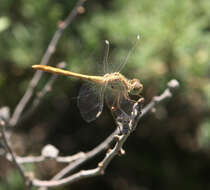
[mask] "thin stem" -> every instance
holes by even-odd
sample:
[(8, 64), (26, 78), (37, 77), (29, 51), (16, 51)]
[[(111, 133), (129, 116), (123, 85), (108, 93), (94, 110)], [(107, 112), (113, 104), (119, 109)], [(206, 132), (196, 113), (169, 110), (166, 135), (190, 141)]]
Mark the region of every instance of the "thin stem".
[[(68, 173), (66, 172), (70, 172), (77, 167), (88, 160), (88, 156), (83, 159), (80, 159), (72, 163), (73, 167), (76, 162), (77, 164), (73, 168), (71, 164), (65, 168), (65, 172), (60, 172), (60, 175), (56, 175), (52, 180), (48, 181), (44, 181), (36, 179), (33, 180), (33, 185), (38, 187), (42, 186), (41, 190), (45, 189), (48, 187), (54, 187), (61, 186), (75, 182), (82, 179), (91, 177), (104, 174), (105, 169), (106, 169), (113, 158), (120, 153), (123, 154), (124, 152), (122, 148), (128, 137), (132, 131), (134, 131), (140, 119), (144, 115), (147, 113), (157, 104), (168, 98), (172, 97), (172, 91), (179, 86), (179, 82), (175, 80), (171, 80), (168, 84), (168, 88), (159, 96), (155, 97), (141, 112), (141, 105), (142, 101), (137, 101), (133, 106), (133, 110), (130, 116), (130, 121), (121, 123), (121, 127), (123, 128), (128, 126), (125, 125), (128, 125), (130, 130), (127, 133), (120, 136), (117, 136), (117, 141), (113, 149), (107, 151), (106, 155), (103, 160), (99, 163), (97, 167), (93, 169), (81, 171), (67, 177), (63, 178), (62, 177)], [(100, 144), (104, 146), (98, 146), (91, 156), (98, 154), (101, 150), (105, 148), (104, 145), (111, 142), (114, 138), (114, 134), (111, 134), (107, 140)]]
[(28, 188), (26, 189), (30, 189), (31, 186), (29, 178), (26, 176), (24, 170), (20, 164), (20, 162), (19, 164), (14, 153), (12, 150), (12, 148), (10, 146), (6, 137), (5, 131), (6, 123), (4, 120), (0, 119), (0, 128), (2, 136), (3, 141), (6, 148), (7, 152), (11, 155), (13, 163), (14, 163), (21, 175), (24, 179), (26, 187)]
[[(127, 133), (116, 137), (118, 138), (116, 143), (113, 149), (107, 151), (107, 152), (104, 158), (98, 165), (99, 166), (93, 169), (85, 170), (76, 173), (67, 177), (63, 178), (59, 180), (42, 181), (42, 180), (35, 179), (32, 181), (33, 185), (33, 186), (40, 187), (40, 186), (45, 187), (56, 187), (66, 185), (80, 180), (86, 178), (95, 177), (93, 176), (103, 175), (105, 171), (109, 164), (116, 155), (120, 154), (121, 151), (123, 146), (126, 141), (126, 140), (130, 134), (130, 132)], [(111, 136), (112, 140), (111, 138), (112, 141), (116, 136), (117, 135), (113, 135)], [(42, 190), (46, 188), (41, 188)], [(141, 112), (138, 112), (139, 113), (141, 114)], [(137, 112), (133, 112), (136, 113), (138, 113)]]
[[(37, 93), (37, 94), (30, 107), (23, 115), (19, 120), (17, 124), (17, 126), (21, 125), (21, 124), (33, 115), (33, 114), (39, 107), (42, 102), (42, 101), (48, 92), (50, 92), (54, 83), (58, 76), (56, 75), (51, 75), (51, 76), (41, 91)], [(58, 68), (64, 68), (66, 64), (63, 62), (59, 63), (57, 65)]]
[[(118, 128), (110, 135), (100, 144), (90, 151), (86, 153), (85, 154), (83, 157), (71, 163), (70, 163), (52, 178), (51, 181), (58, 180), (62, 178), (66, 175), (72, 172), (79, 167), (96, 156), (97, 155), (101, 153), (101, 152), (106, 150), (109, 146), (109, 145), (113, 140), (115, 135), (119, 134), (119, 130)], [(38, 189), (41, 190), (45, 190), (48, 188), (46, 187), (42, 187)]]
[(59, 180), (43, 181), (36, 179), (33, 180), (33, 186), (41, 187), (39, 186), (46, 187), (56, 187), (65, 185), (70, 184), (74, 182), (78, 181), (82, 179), (88, 178), (100, 175), (103, 175), (105, 170), (113, 158), (117, 155), (118, 155), (121, 149), (127, 138), (130, 134), (129, 133), (119, 137), (119, 139), (116, 144), (114, 148), (110, 151), (108, 151), (104, 159), (97, 165), (99, 166), (93, 169), (85, 170), (76, 173), (72, 175), (65, 178)]
[[(115, 155), (115, 152), (109, 156), (105, 157), (103, 161), (99, 164), (104, 167), (100, 168), (98, 168), (77, 173), (72, 175), (61, 180), (58, 180), (62, 178), (67, 174), (71, 172), (98, 154), (103, 150), (105, 150), (113, 139), (116, 134), (119, 134), (119, 128), (117, 128), (114, 133), (113, 133), (103, 142), (91, 151), (85, 154), (87, 155), (82, 158), (75, 161), (75, 162), (71, 163), (51, 179), (51, 181), (47, 181), (35, 180), (34, 183), (35, 186), (44, 186), (39, 189), (40, 190), (45, 190), (48, 188), (47, 187), (64, 185), (66, 183), (72, 183), (76, 181), (81, 179), (98, 175), (103, 174), (104, 169), (105, 170), (109, 163)], [(177, 88), (179, 85), (178, 81), (174, 80), (171, 80), (168, 84), (168, 88), (159, 96), (155, 97), (146, 107), (141, 110), (141, 105), (140, 101), (138, 104), (138, 102), (133, 105), (133, 110), (130, 117), (130, 121), (127, 123), (129, 126), (130, 131), (126, 134), (124, 134), (123, 138), (118, 142), (122, 143), (120, 148), (122, 148), (122, 146), (130, 134), (131, 131), (135, 130), (137, 124), (142, 117), (147, 113), (156, 105), (160, 103), (164, 100), (171, 97), (173, 89)], [(114, 149), (121, 150), (119, 149), (118, 148), (118, 144), (116, 144)]]
[[(51, 57), (55, 51), (57, 43), (62, 35), (64, 30), (69, 26), (77, 15), (81, 13), (81, 12), (77, 10), (83, 5), (86, 0), (78, 0), (78, 1), (75, 6), (65, 20), (59, 23), (58, 28), (54, 34), (51, 41), (48, 46), (47, 50), (45, 51), (44, 55), (41, 60), (40, 64), (43, 65), (47, 65)], [(24, 109), (32, 97), (32, 96), (34, 92), (35, 88), (40, 80), (43, 72), (39, 71), (36, 71), (31, 81), (30, 82), (28, 87), (24, 95), (19, 102), (16, 107), (11, 118), (9, 123), (11, 126), (15, 126), (19, 120)]]
[(69, 173), (73, 171), (83, 164), (97, 155), (108, 148), (110, 143), (112, 142), (115, 135), (119, 133), (118, 127), (117, 129), (100, 144), (90, 151), (86, 153), (85, 152), (85, 156), (79, 159), (72, 163), (67, 166), (52, 178), (52, 180), (56, 180), (61, 178)]
[(142, 111), (142, 113), (141, 117), (143, 117), (145, 115), (156, 105), (160, 103), (166, 99), (171, 98), (173, 93), (173, 89), (174, 90), (179, 87), (179, 82), (175, 79), (173, 79), (169, 81), (168, 84), (168, 88), (164, 90), (164, 92), (159, 96), (157, 96), (153, 97), (152, 101), (146, 106), (144, 108)]
[[(49, 158), (41, 155), (39, 156), (28, 156), (24, 157), (16, 156), (16, 159), (19, 164), (36, 163), (38, 163), (50, 160), (54, 160), (59, 163), (71, 163), (76, 160), (80, 159), (85, 156), (85, 153), (79, 152), (81, 153), (74, 154), (76, 155), (68, 156), (60, 156), (53, 158)], [(13, 161), (11, 154), (7, 154), (6, 157), (9, 161)]]

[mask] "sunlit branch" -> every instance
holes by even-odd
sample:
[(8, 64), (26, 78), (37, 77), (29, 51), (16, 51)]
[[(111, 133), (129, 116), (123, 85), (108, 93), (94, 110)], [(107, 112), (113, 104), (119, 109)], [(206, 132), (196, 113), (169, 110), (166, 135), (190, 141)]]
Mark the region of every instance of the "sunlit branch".
[[(132, 131), (134, 131), (140, 119), (143, 116), (150, 111), (156, 105), (160, 103), (164, 100), (168, 98), (172, 97), (173, 90), (180, 86), (177, 80), (171, 80), (168, 84), (168, 88), (159, 96), (154, 97), (154, 98), (145, 108), (141, 110), (141, 100), (140, 102), (136, 102), (133, 106), (133, 110), (130, 116), (130, 120), (126, 123), (120, 123), (123, 125), (128, 125), (129, 129), (128, 133), (125, 133), (121, 135), (116, 135), (112, 134), (102, 143), (95, 149), (94, 154), (93, 156), (101, 152), (106, 147), (108, 147), (109, 143), (113, 141), (115, 137), (116, 139), (117, 137), (117, 141), (113, 149), (109, 149), (106, 154), (104, 158), (98, 165), (99, 166), (94, 169), (93, 169), (81, 171), (67, 177), (63, 178), (66, 174), (71, 172), (77, 167), (81, 165), (85, 162), (91, 158), (87, 156), (72, 163), (70, 163), (67, 167), (62, 170), (66, 172), (59, 172), (59, 175), (54, 176), (52, 180), (48, 181), (44, 181), (36, 179), (33, 180), (33, 185), (36, 186), (43, 186), (39, 189), (47, 189), (43, 187), (53, 187), (66, 185), (82, 179), (91, 177), (99, 175), (102, 175), (112, 159), (117, 155), (119, 154), (123, 154), (125, 153), (122, 147), (128, 137)], [(122, 128), (124, 127), (126, 126), (122, 126)], [(115, 133), (116, 134), (117, 130)], [(118, 133), (119, 134), (119, 130)]]

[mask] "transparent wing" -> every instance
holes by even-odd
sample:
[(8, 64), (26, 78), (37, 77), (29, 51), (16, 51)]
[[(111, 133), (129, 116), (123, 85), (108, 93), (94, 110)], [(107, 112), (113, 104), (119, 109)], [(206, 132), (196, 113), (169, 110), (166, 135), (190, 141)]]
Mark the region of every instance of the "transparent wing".
[(95, 86), (90, 84), (90, 83), (87, 83), (83, 84), (80, 90), (77, 100), (77, 104), (79, 109), (82, 116), (85, 121), (90, 122), (96, 119), (101, 113), (103, 109), (104, 99), (104, 87), (102, 86)]

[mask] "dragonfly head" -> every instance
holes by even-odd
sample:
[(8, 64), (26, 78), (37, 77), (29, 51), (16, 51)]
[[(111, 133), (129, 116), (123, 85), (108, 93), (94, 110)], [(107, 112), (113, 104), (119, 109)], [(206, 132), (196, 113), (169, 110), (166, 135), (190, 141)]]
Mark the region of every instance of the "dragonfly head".
[(139, 95), (141, 92), (143, 88), (143, 86), (138, 79), (133, 79), (129, 81), (130, 85), (130, 94), (133, 95)]

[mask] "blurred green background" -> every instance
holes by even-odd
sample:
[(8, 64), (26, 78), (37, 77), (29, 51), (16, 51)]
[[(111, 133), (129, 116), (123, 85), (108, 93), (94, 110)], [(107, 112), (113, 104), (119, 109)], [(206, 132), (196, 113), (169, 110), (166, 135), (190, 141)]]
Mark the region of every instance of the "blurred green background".
[[(104, 176), (81, 181), (69, 186), (57, 189), (77, 189), (142, 190), (164, 190), (189, 189), (193, 190), (210, 189), (210, 64), (210, 0), (158, 0), (154, 1), (142, 0), (127, 1), (123, 0), (93, 0), (85, 2), (85, 13), (75, 18), (73, 23), (65, 31), (59, 42), (56, 50), (49, 63), (53, 65), (65, 60), (69, 70), (86, 74), (102, 73), (101, 66), (105, 47), (104, 40), (110, 40), (111, 46), (109, 61), (111, 65), (119, 64), (123, 61), (136, 40), (136, 36), (140, 34), (142, 38), (121, 72), (130, 78), (139, 78), (144, 85), (143, 95), (145, 99), (145, 104), (149, 102), (153, 96), (160, 94), (166, 87), (169, 80), (175, 77), (180, 83), (180, 88), (175, 94), (173, 98), (158, 106), (155, 113), (148, 114), (140, 123), (137, 129), (130, 137), (125, 145), (126, 154), (122, 157), (115, 158), (109, 166)], [(0, 7), (0, 106), (10, 106), (11, 113), (23, 95), (34, 72), (30, 66), (39, 63), (57, 27), (57, 23), (65, 18), (75, 5), (76, 1), (60, 0), (2, 0)], [(76, 105), (76, 97), (82, 82), (64, 77), (58, 77), (51, 92), (47, 94), (42, 104), (34, 115), (15, 129), (12, 139), (14, 148), (19, 155), (39, 155), (42, 147), (48, 143), (55, 145), (61, 151), (61, 155), (69, 155), (81, 151), (88, 151), (104, 140), (115, 128), (114, 122), (107, 108), (100, 118), (90, 124), (83, 121)], [(8, 162), (0, 158), (0, 189), (23, 189), (21, 178)], [(62, 167), (45, 163), (34, 167), (28, 167), (35, 171), (38, 177), (48, 179)], [(42, 88), (51, 74), (44, 74), (37, 88), (37, 92)], [(87, 163), (84, 168), (94, 168), (102, 157)]]

